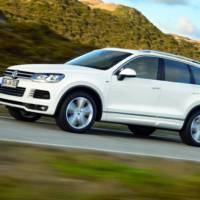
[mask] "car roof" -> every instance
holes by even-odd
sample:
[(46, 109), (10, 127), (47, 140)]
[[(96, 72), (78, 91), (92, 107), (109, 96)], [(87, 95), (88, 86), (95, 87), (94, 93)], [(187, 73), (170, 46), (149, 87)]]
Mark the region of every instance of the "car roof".
[(125, 52), (133, 54), (135, 54), (139, 52), (139, 50), (135, 50), (120, 48), (103, 48), (106, 50), (111, 50), (116, 51)]
[(163, 58), (174, 59), (178, 61), (184, 62), (188, 64), (195, 65), (199, 67), (200, 67), (200, 61), (195, 60), (182, 56), (174, 54), (164, 52), (160, 51), (148, 50), (135, 50), (119, 48), (105, 48), (105, 49), (109, 50), (125, 52), (130, 53), (134, 55), (146, 55), (157, 56)]

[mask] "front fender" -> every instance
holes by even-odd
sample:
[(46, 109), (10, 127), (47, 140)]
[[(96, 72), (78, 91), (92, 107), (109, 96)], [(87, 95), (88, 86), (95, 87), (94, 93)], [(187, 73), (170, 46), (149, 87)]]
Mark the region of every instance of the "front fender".
[[(62, 89), (59, 93), (59, 94), (56, 100), (55, 105), (59, 105), (61, 100), (63, 99), (63, 95), (64, 97), (69, 91), (74, 89), (77, 88), (85, 87), (92, 90), (98, 94), (101, 100), (102, 104), (102, 107), (104, 111), (105, 105), (105, 100), (106, 94), (107, 92), (102, 88), (98, 87), (90, 82), (82, 81), (77, 81), (69, 84), (68, 84), (64, 87)], [(55, 111), (56, 113), (56, 108)]]

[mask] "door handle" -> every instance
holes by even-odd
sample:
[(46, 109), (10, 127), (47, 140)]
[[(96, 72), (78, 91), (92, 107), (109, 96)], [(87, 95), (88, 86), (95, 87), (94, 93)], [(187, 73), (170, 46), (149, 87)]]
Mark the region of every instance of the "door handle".
[(153, 90), (160, 90), (162, 88), (158, 87), (152, 87)]

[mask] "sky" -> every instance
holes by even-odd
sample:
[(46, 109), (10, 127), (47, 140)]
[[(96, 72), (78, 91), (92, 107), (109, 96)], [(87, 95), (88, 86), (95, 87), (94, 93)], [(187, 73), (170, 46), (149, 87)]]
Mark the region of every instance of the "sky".
[(176, 34), (188, 37), (194, 39), (200, 40), (200, 0), (103, 0), (106, 2), (126, 5), (130, 7), (134, 7), (141, 12), (155, 25), (161, 30), (166, 33)]

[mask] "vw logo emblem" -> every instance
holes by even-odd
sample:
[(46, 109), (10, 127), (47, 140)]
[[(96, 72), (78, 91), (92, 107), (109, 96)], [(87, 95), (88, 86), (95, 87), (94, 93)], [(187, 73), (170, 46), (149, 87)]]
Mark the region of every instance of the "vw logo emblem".
[(12, 78), (15, 79), (16, 79), (18, 75), (18, 71), (14, 71), (12, 74)]

